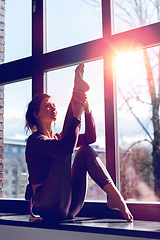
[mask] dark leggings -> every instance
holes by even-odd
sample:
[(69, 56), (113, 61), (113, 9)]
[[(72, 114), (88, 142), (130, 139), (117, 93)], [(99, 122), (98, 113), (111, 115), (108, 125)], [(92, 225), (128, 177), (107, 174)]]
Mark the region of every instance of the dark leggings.
[[(87, 177), (87, 171), (91, 177), (102, 189), (107, 184), (112, 182), (109, 174), (102, 162), (93, 148), (87, 145), (83, 145), (85, 146), (80, 147), (76, 154), (73, 164), (71, 168), (71, 156), (55, 156), (51, 167), (45, 180), (41, 187), (37, 189), (35, 199), (35, 207), (38, 213), (42, 218), (46, 219), (59, 220), (64, 219), (68, 216), (75, 216), (80, 210), (83, 205), (86, 193)], [(69, 122), (72, 112), (71, 105), (70, 105), (67, 112), (65, 121), (63, 131), (65, 131), (65, 126), (68, 127)]]

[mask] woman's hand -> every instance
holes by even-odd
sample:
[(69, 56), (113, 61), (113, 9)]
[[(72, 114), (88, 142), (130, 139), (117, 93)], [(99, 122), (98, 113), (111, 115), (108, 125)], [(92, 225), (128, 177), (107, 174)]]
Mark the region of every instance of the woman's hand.
[(78, 119), (81, 119), (81, 116), (84, 111), (84, 107), (81, 103), (76, 101), (75, 101), (73, 98), (71, 104), (72, 102), (72, 104), (73, 117), (75, 117)]
[(84, 106), (85, 113), (90, 114), (91, 112), (91, 110), (89, 104), (88, 99), (86, 99)]
[(84, 111), (85, 105), (87, 98), (87, 97), (86, 93), (85, 93), (81, 91), (74, 91), (73, 94), (72, 100), (72, 104), (73, 116), (79, 119), (80, 119), (82, 114)]
[(78, 102), (82, 104), (84, 107), (85, 112), (89, 114), (91, 111), (87, 97), (87, 94), (83, 92), (79, 91), (77, 91), (73, 93), (73, 99)]
[(85, 92), (79, 91), (78, 90), (73, 92), (73, 97), (72, 98), (77, 102), (82, 103), (80, 104), (84, 105), (87, 99), (87, 94)]
[(75, 114), (80, 116), (78, 117), (79, 119), (83, 111), (85, 111), (85, 113), (89, 114), (91, 111), (91, 109), (90, 109), (86, 93), (79, 91), (75, 91), (77, 92), (73, 92), (72, 103), (72, 108), (74, 114), (75, 112)]

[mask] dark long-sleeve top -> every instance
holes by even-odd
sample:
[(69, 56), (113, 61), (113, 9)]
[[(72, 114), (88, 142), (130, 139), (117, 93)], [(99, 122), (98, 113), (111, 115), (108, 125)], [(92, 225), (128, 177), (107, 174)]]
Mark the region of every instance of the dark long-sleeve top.
[(32, 185), (35, 184), (43, 183), (44, 180), (47, 174), (54, 159), (54, 155), (69, 155), (73, 153), (75, 148), (95, 142), (96, 138), (95, 125), (92, 113), (88, 114), (85, 113), (85, 133), (79, 135), (80, 121), (76, 118), (74, 116), (65, 135), (61, 138), (61, 134), (55, 134), (55, 138), (51, 139), (39, 131), (34, 132), (27, 140), (26, 149), (25, 156), (26, 154), (26, 159), (29, 175), (29, 181)]

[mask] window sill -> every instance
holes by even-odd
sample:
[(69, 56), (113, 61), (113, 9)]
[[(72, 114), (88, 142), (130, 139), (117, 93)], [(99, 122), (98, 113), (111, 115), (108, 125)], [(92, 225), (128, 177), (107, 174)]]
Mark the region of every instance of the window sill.
[[(123, 236), (127, 236), (157, 239), (160, 239), (160, 221), (148, 221), (136, 220), (132, 223), (127, 222), (126, 220), (122, 219), (121, 215), (119, 211), (113, 210), (107, 208), (105, 203), (86, 202), (77, 217), (72, 220), (64, 220), (66, 221), (48, 223), (42, 222), (33, 222), (29, 221), (30, 217), (28, 214), (28, 202), (24, 200), (20, 200), (0, 199), (0, 225), (14, 226), (18, 226), (32, 228), (50, 229), (66, 231), (77, 232), (82, 232), (102, 234), (108, 235)], [(131, 208), (135, 208), (135, 204), (129, 204)], [(155, 205), (150, 204), (150, 210), (154, 208)], [(138, 208), (143, 208), (143, 205), (139, 204)]]
[(143, 238), (160, 239), (160, 222), (138, 221), (136, 220), (132, 223), (130, 223), (125, 220), (121, 219), (99, 218), (76, 217), (72, 220), (68, 220), (54, 223), (33, 222), (29, 222), (30, 216), (28, 215), (6, 214), (2, 213), (4, 214), (0, 214), (0, 225), (12, 226), (19, 227), (24, 227), (42, 229), (48, 229), (73, 232), (97, 234), (108, 235), (120, 236), (137, 238)]

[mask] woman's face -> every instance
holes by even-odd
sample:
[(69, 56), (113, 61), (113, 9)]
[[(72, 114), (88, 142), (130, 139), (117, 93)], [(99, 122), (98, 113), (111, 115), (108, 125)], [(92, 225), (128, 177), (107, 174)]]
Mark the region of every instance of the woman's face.
[(49, 98), (47, 97), (43, 99), (41, 103), (40, 108), (38, 115), (38, 119), (39, 118), (41, 122), (46, 123), (51, 123), (52, 121), (56, 121), (57, 117), (57, 113), (55, 104), (52, 98)]

